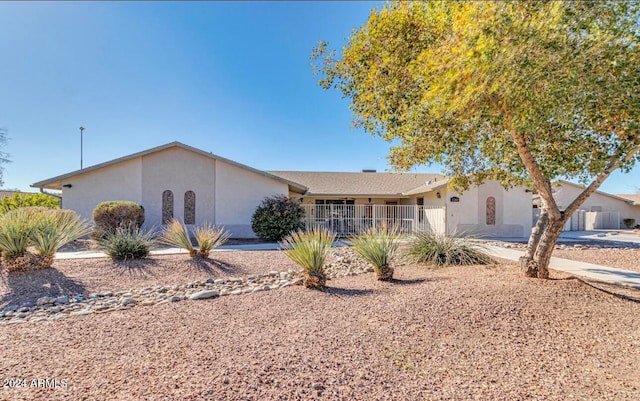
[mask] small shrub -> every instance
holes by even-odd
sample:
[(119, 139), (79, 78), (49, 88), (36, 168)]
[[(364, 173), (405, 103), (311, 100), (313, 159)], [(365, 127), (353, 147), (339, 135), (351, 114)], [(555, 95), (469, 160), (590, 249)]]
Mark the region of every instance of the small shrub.
[(5, 213), (12, 210), (25, 207), (41, 207), (55, 209), (59, 209), (59, 199), (53, 196), (41, 193), (14, 193), (14, 195), (10, 197), (6, 197), (0, 200), (0, 213)]
[(210, 251), (220, 246), (226, 242), (231, 234), (222, 228), (206, 224), (202, 226), (195, 227), (193, 231), (198, 248), (194, 247), (189, 234), (188, 228), (184, 224), (173, 218), (164, 229), (160, 237), (160, 241), (165, 244), (178, 247), (187, 250), (191, 257), (198, 257), (207, 258)]
[(37, 260), (38, 267), (52, 267), (55, 254), (59, 248), (70, 242), (74, 241), (89, 233), (89, 227), (73, 211), (67, 210), (52, 210), (41, 213), (39, 218), (36, 220), (34, 229), (31, 236), (33, 246), (35, 250), (34, 254)]
[(0, 249), (2, 253), (2, 263), (9, 271), (24, 270), (30, 268), (44, 268), (51, 267), (54, 260), (55, 252), (62, 246), (87, 234), (88, 228), (85, 224), (74, 212), (67, 210), (50, 209), (39, 207), (23, 207), (10, 211), (0, 218)]
[(626, 218), (622, 220), (626, 228), (634, 228), (636, 221), (635, 223), (635, 219), (631, 218)]
[(92, 233), (92, 237), (96, 240), (105, 236), (107, 232), (113, 231), (119, 227), (132, 227), (141, 228), (145, 220), (144, 208), (140, 204), (130, 201), (107, 201), (97, 205), (93, 212), (94, 231)]
[(304, 269), (305, 277), (303, 283), (306, 288), (320, 289), (324, 288), (326, 284), (326, 277), (324, 269), (324, 264), (335, 238), (334, 234), (323, 228), (315, 228), (308, 231), (299, 231), (292, 233), (284, 238), (281, 245), (286, 255), (293, 261)]
[(256, 209), (252, 217), (252, 230), (261, 238), (271, 241), (280, 241), (289, 234), (303, 228), (304, 209), (299, 202), (291, 199), (283, 195), (272, 196), (265, 198), (262, 202)]
[(119, 226), (115, 230), (106, 232), (103, 238), (97, 240), (99, 247), (114, 260), (121, 260), (140, 259), (146, 257), (151, 249), (155, 248), (155, 243), (152, 234), (134, 226), (127, 227)]
[(197, 257), (207, 258), (210, 251), (224, 244), (230, 236), (230, 233), (222, 227), (217, 227), (206, 224), (202, 226), (194, 228), (194, 236), (198, 245)]
[(457, 265), (489, 264), (494, 262), (487, 254), (483, 253), (479, 245), (475, 244), (468, 238), (449, 236), (442, 234), (436, 234), (429, 232), (419, 232), (415, 234), (408, 248), (407, 256), (415, 262), (429, 264), (437, 266)]
[(192, 257), (196, 256), (197, 252), (194, 247), (190, 238), (187, 227), (182, 223), (176, 219), (172, 219), (164, 228), (159, 240), (165, 244), (187, 250), (190, 256)]
[(31, 243), (31, 238), (34, 227), (34, 220), (32, 217), (33, 212), (25, 208), (19, 208), (6, 213), (0, 220), (0, 249), (2, 252), (2, 265), (9, 271), (23, 270), (29, 268), (32, 263), (32, 255), (27, 251)]
[(351, 239), (350, 241), (355, 251), (363, 258), (373, 266), (378, 280), (389, 281), (393, 279), (393, 275), (394, 269), (390, 266), (396, 254), (399, 244), (399, 236), (396, 228), (391, 228), (383, 227), (381, 228), (372, 228), (360, 235)]

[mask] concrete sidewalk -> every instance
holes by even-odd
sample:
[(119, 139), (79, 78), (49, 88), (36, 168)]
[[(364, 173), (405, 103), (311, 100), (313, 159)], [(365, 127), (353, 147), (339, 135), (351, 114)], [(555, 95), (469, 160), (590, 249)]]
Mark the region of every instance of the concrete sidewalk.
[[(224, 245), (211, 251), (213, 252), (220, 251), (240, 251), (263, 250), (274, 250), (281, 249), (277, 243), (265, 243), (263, 244), (229, 245)], [(55, 258), (59, 260), (70, 259), (80, 259), (103, 258), (108, 257), (104, 252), (98, 251), (79, 251), (77, 252), (60, 252), (56, 253)], [(165, 248), (163, 249), (158, 249), (150, 251), (150, 255), (161, 255), (186, 254), (189, 252), (181, 248)]]
[[(570, 274), (608, 283), (618, 284), (640, 289), (640, 273), (604, 266), (554, 257), (552, 257), (550, 263), (550, 268)], [(524, 252), (513, 249), (503, 248), (495, 246), (486, 246), (488, 253), (493, 256), (515, 261), (518, 261), (520, 257), (524, 255)]]

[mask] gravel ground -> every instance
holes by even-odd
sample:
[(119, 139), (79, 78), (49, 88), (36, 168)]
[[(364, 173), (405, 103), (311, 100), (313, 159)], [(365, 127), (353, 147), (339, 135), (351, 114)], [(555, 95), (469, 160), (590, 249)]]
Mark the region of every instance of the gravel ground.
[[(305, 400), (309, 399), (398, 400), (563, 400), (570, 399), (611, 400), (640, 400), (640, 377), (636, 368), (640, 362), (640, 303), (617, 298), (572, 279), (541, 281), (522, 277), (514, 266), (454, 267), (435, 270), (410, 265), (397, 267), (395, 283), (377, 282), (371, 274), (332, 279), (324, 292), (308, 290), (300, 286), (233, 297), (172, 303), (52, 321), (0, 326), (0, 376), (3, 380), (0, 399), (15, 400), (200, 400)], [(216, 253), (220, 267), (215, 265), (206, 273), (184, 257), (155, 258), (139, 267), (112, 266), (107, 260), (55, 263), (59, 280), (70, 280), (88, 290), (100, 288), (127, 288), (205, 276), (245, 275), (264, 270), (287, 270), (291, 265), (280, 251)]]

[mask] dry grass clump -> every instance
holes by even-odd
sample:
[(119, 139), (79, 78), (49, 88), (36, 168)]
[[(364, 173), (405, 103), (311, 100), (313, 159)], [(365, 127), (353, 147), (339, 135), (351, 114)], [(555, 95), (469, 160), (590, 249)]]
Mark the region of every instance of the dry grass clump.
[(224, 244), (230, 238), (230, 233), (222, 227), (218, 227), (207, 223), (201, 226), (195, 227), (193, 231), (195, 240), (198, 248), (194, 248), (188, 229), (185, 224), (176, 219), (172, 219), (164, 229), (160, 237), (160, 241), (165, 244), (178, 247), (187, 250), (191, 257), (195, 257), (208, 258), (210, 251)]
[(481, 246), (468, 237), (449, 236), (444, 234), (437, 234), (430, 232), (417, 232), (409, 243), (407, 255), (413, 262), (433, 265), (435, 266), (489, 264), (494, 263), (493, 259), (484, 252)]
[(397, 228), (392, 228), (382, 227), (380, 228), (372, 228), (366, 231), (362, 234), (352, 238), (350, 242), (357, 253), (373, 266), (378, 280), (389, 281), (393, 279), (394, 270), (391, 264), (397, 253), (400, 239)]
[(326, 275), (324, 269), (325, 262), (336, 236), (328, 230), (323, 228), (312, 228), (311, 230), (305, 231), (299, 231), (289, 234), (282, 240), (281, 245), (287, 257), (304, 269), (304, 278), (303, 285), (308, 288), (317, 289), (323, 289), (326, 285)]

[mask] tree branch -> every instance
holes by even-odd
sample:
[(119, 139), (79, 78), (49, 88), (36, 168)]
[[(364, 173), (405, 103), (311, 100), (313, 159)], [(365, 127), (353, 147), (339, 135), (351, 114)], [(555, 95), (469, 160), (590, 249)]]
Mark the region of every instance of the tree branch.
[(565, 215), (571, 216), (585, 200), (594, 192), (598, 189), (601, 185), (622, 163), (627, 161), (634, 157), (640, 150), (640, 145), (638, 145), (629, 152), (622, 158), (619, 156), (622, 146), (618, 150), (609, 160), (606, 167), (602, 173), (596, 177), (590, 185), (586, 187), (584, 191), (565, 209)]
[(559, 220), (562, 216), (553, 196), (550, 182), (543, 174), (539, 167), (537, 162), (531, 153), (524, 137), (511, 131), (510, 134), (516, 146), (518, 153), (530, 175), (539, 194), (545, 208), (550, 217), (554, 220)]

